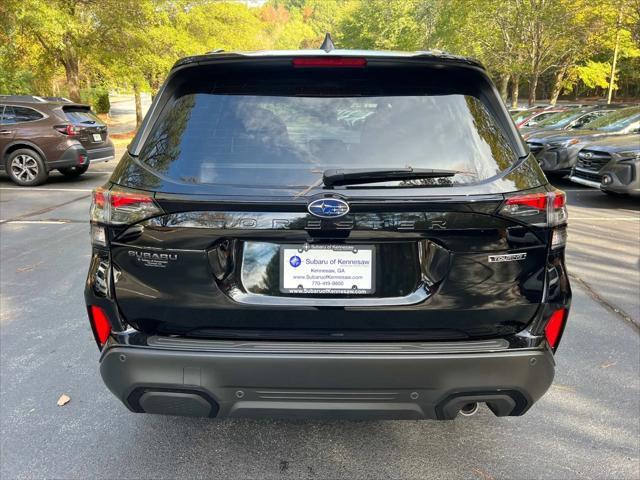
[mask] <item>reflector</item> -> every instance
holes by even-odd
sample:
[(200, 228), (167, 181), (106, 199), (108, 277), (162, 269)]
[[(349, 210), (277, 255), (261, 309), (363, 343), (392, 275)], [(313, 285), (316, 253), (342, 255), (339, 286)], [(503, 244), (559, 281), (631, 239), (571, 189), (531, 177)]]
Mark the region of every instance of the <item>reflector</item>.
[(98, 306), (93, 305), (89, 307), (90, 316), (89, 314), (90, 320), (96, 341), (101, 348), (103, 346), (108, 338), (111, 331), (111, 325), (106, 314), (103, 309)]
[(555, 311), (551, 316), (545, 328), (545, 336), (548, 342), (552, 349), (556, 349), (565, 321), (566, 315), (566, 311), (565, 307)]

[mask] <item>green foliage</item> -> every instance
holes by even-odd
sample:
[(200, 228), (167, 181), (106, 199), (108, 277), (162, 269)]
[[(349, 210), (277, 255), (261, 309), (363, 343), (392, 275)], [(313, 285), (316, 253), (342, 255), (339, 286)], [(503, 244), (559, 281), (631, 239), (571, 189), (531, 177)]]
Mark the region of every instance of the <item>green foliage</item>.
[(92, 88), (84, 88), (80, 90), (80, 102), (91, 106), (96, 113), (103, 114), (109, 113), (110, 108), (109, 93), (104, 87), (94, 87)]
[(396, 2), (385, 0), (370, 0), (364, 2), (360, 2), (350, 15), (345, 17), (341, 26), (340, 40), (342, 45), (347, 48), (398, 50), (414, 50), (421, 49), (425, 39), (423, 34), (424, 30), (417, 13), (424, 2), (417, 0), (404, 0), (400, 2)]
[(95, 99), (92, 105), (95, 112), (99, 114), (108, 114), (110, 110), (109, 92), (105, 90), (99, 90), (96, 94)]
[(640, 3), (636, 0), (418, 0), (269, 0), (263, 4), (226, 0), (0, 0), (0, 93), (32, 93), (70, 96), (76, 100), (90, 92), (90, 101), (94, 104), (102, 97), (91, 87), (102, 84), (105, 88), (157, 92), (173, 63), (179, 58), (216, 49), (237, 50), (318, 48), (326, 32), (330, 32), (339, 48), (403, 50), (441, 49), (479, 58), (506, 91), (507, 80), (521, 78), (520, 85), (531, 90), (540, 88), (548, 95), (573, 89), (585, 93), (608, 87), (613, 53), (617, 45), (618, 57), (616, 86), (631, 94), (640, 95)]
[(608, 81), (611, 69), (611, 64), (608, 62), (599, 62), (588, 60), (586, 64), (578, 66), (576, 69), (577, 78), (588, 88), (595, 88), (597, 87), (604, 88), (608, 87)]
[(192, 45), (200, 47), (198, 51), (191, 53), (203, 53), (203, 51), (218, 49), (229, 50), (252, 50), (261, 48), (261, 30), (262, 26), (260, 20), (251, 8), (242, 3), (214, 2), (205, 2), (191, 8), (180, 15), (180, 22), (179, 26), (187, 32)]

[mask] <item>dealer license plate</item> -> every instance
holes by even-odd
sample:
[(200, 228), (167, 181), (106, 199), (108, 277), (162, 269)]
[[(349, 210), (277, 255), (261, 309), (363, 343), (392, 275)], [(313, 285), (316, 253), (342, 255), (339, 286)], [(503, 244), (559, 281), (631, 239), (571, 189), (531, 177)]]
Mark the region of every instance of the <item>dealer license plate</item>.
[(296, 245), (294, 246), (281, 246), (280, 253), (281, 272), (280, 279), (280, 290), (284, 293), (307, 294), (351, 295), (356, 294), (370, 294), (375, 292), (375, 252), (372, 245)]

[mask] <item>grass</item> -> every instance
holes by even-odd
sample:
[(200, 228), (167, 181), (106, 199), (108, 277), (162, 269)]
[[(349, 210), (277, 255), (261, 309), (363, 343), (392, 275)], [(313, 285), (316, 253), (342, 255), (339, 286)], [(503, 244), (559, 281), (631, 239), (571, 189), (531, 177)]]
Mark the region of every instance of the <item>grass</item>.
[(115, 147), (126, 147), (130, 143), (132, 139), (136, 132), (128, 132), (121, 134), (110, 134), (109, 137), (112, 141)]

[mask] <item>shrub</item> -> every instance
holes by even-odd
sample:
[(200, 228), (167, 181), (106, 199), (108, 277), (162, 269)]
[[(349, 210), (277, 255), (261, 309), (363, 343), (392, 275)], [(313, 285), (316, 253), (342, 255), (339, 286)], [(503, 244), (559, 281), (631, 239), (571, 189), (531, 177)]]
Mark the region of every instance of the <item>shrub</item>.
[(102, 90), (101, 91), (97, 91), (94, 97), (93, 106), (94, 111), (98, 114), (108, 114), (110, 110), (110, 106), (109, 95), (108, 91)]

